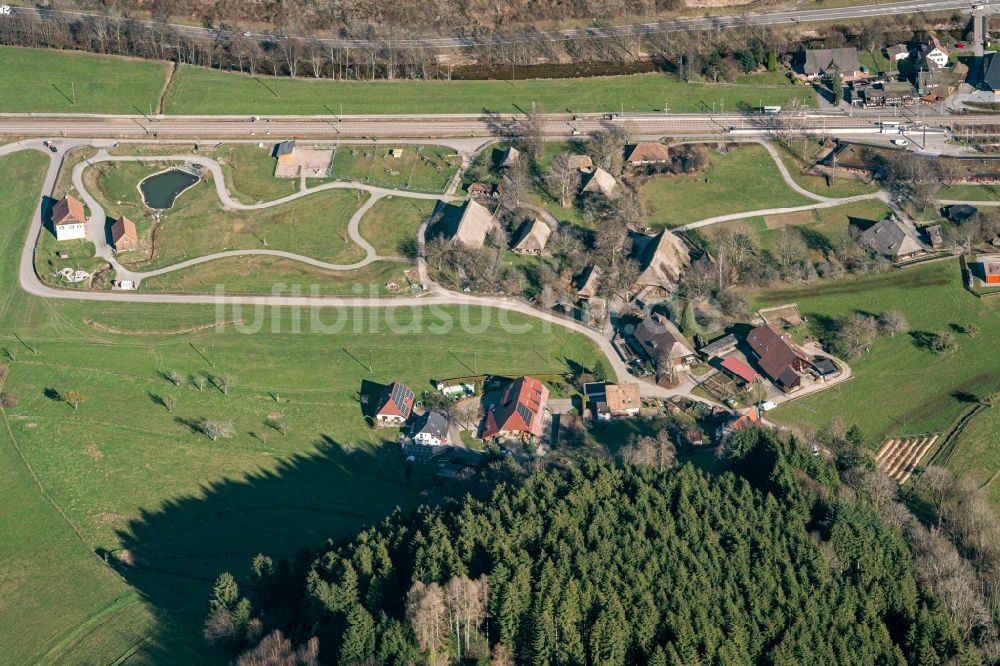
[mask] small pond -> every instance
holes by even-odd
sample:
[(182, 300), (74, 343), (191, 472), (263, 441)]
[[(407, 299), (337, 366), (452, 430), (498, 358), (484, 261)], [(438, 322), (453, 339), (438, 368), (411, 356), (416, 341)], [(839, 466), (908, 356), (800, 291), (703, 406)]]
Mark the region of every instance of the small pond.
[(186, 190), (192, 187), (200, 181), (200, 177), (184, 170), (174, 168), (149, 176), (140, 182), (139, 187), (146, 205), (155, 209), (167, 209), (171, 208), (176, 198)]

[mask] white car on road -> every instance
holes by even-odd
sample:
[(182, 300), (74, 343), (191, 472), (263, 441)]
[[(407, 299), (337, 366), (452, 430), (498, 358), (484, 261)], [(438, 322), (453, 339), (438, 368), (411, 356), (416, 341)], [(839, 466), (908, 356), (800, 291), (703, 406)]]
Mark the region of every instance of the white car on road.
[(907, 139), (903, 138), (896, 138), (898, 139), (893, 139), (891, 140), (892, 144), (899, 146), (905, 146), (909, 145), (909, 141)]
[(761, 402), (756, 406), (762, 411), (770, 411), (778, 406), (774, 401), (766, 400)]

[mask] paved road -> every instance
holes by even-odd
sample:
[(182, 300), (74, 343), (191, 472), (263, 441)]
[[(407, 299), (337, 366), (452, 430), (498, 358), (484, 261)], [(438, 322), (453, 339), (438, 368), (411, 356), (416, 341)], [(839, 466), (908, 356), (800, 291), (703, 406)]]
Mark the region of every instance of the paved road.
[[(822, 9), (791, 9), (764, 13), (748, 12), (739, 15), (681, 18), (652, 22), (549, 31), (539, 31), (480, 36), (459, 35), (455, 36), (373, 40), (333, 38), (322, 38), (317, 40), (325, 45), (343, 48), (393, 47), (408, 49), (444, 49), (535, 41), (563, 41), (657, 34), (699, 30), (709, 31), (758, 25), (784, 25), (802, 23), (911, 14), (925, 12), (970, 9), (973, 3), (968, 0), (907, 0), (909, 1)], [(11, 15), (41, 18), (64, 23), (73, 23), (85, 18), (97, 18), (101, 15), (77, 12), (37, 9), (26, 7), (12, 7)], [(243, 32), (177, 24), (166, 24), (168, 28), (178, 34), (206, 39), (229, 39), (239, 37)], [(259, 41), (269, 41), (277, 39), (273, 34), (253, 32), (248, 36)], [(152, 21), (133, 19), (133, 23), (153, 27), (165, 27)], [(993, 4), (994, 0), (982, 0), (977, 4), (986, 5)]]
[[(252, 139), (268, 141), (292, 137), (344, 139), (491, 137), (517, 131), (522, 116), (450, 115), (335, 116), (276, 116), (267, 121), (253, 121), (247, 116), (123, 116), (32, 114), (0, 114), (0, 135), (22, 137), (70, 137), (140, 139)], [(611, 123), (622, 124), (635, 136), (733, 136), (732, 131), (765, 134), (781, 127), (787, 118), (780, 116), (730, 114), (629, 114), (609, 120), (602, 114), (546, 114), (542, 123), (543, 133), (551, 138), (593, 134)], [(795, 116), (795, 124), (810, 132), (829, 134), (869, 134), (877, 130), (880, 114), (810, 113)], [(926, 114), (919, 117), (919, 122), (932, 128), (962, 125), (1000, 125), (1000, 114), (977, 114), (955, 115)]]

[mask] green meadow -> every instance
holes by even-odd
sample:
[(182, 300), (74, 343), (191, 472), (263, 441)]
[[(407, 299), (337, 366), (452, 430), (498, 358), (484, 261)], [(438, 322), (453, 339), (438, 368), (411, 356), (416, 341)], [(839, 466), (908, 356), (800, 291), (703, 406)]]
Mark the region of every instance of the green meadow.
[[(752, 298), (757, 306), (797, 303), (806, 321), (804, 334), (823, 338), (831, 332), (837, 318), (858, 312), (876, 314), (888, 309), (900, 310), (911, 324), (911, 332), (879, 339), (865, 356), (850, 361), (855, 377), (833, 388), (787, 403), (771, 413), (775, 421), (799, 428), (816, 428), (839, 416), (848, 425), (857, 423), (874, 446), (887, 436), (946, 431), (972, 401), (1000, 388), (1000, 338), (992, 333), (1000, 323), (1000, 300), (976, 297), (964, 289), (957, 258), (884, 273), (755, 293)], [(942, 331), (954, 332), (958, 349), (952, 353), (934, 354), (925, 344), (927, 334)], [(972, 324), (983, 332), (973, 338), (958, 331)]]
[[(508, 81), (395, 81), (353, 82), (249, 76), (182, 65), (177, 70), (165, 96), (163, 113), (212, 115), (229, 114), (265, 115), (288, 114), (482, 113), (487, 112), (513, 113), (529, 109), (533, 103), (550, 112), (662, 111), (665, 106), (676, 112), (698, 112), (713, 108), (737, 109), (739, 105), (787, 105), (793, 98), (815, 107), (815, 93), (809, 88), (774, 79), (744, 78), (733, 84), (686, 83), (667, 73), (575, 79), (535, 79)], [(7, 74), (0, 81), (0, 112), (50, 112), (139, 114), (154, 111), (167, 75), (167, 64), (61, 51), (0, 47), (0, 65)]]
[[(430, 380), (479, 372), (544, 373), (565, 371), (570, 362), (592, 365), (599, 353), (586, 338), (526, 317), (485, 309), (435, 308), (380, 310), (214, 308), (209, 306), (97, 303), (30, 297), (16, 286), (17, 263), (46, 163), (41, 153), (19, 152), (0, 159), (0, 269), (0, 350), (5, 350), (9, 371), (3, 390), (17, 398), (17, 404), (2, 411), (0, 483), (9, 507), (0, 514), (0, 556), (6, 564), (0, 578), (0, 663), (121, 664), (218, 662), (220, 656), (204, 646), (200, 631), (211, 581), (224, 569), (244, 578), (248, 560), (259, 551), (283, 557), (374, 523), (398, 508), (405, 510), (433, 493), (433, 481), (423, 469), (407, 469), (393, 442), (396, 432), (371, 430), (362, 415), (362, 402), (372, 385), (400, 379), (420, 393), (431, 388)], [(233, 436), (213, 441), (201, 431), (203, 419), (232, 422)], [(512, 333), (502, 320), (523, 330)]]

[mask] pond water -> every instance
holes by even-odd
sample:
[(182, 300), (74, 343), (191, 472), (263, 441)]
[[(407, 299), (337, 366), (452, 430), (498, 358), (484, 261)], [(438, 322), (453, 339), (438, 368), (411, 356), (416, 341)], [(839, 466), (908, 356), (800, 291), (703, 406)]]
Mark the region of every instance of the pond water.
[(174, 168), (148, 177), (141, 182), (139, 187), (146, 205), (155, 209), (166, 209), (171, 208), (177, 196), (200, 181), (199, 177), (188, 172)]

